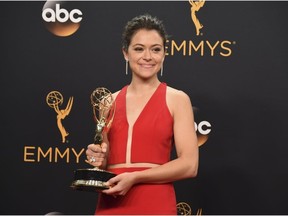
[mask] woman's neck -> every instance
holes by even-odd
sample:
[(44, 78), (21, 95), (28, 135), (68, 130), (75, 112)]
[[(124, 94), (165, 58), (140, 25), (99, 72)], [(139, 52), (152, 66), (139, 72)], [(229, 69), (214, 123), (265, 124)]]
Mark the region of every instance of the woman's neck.
[(159, 86), (160, 82), (157, 77), (157, 79), (145, 80), (141, 80), (133, 79), (128, 87), (128, 91), (130, 91), (130, 92), (138, 95), (142, 95), (151, 92), (149, 91), (153, 91)]

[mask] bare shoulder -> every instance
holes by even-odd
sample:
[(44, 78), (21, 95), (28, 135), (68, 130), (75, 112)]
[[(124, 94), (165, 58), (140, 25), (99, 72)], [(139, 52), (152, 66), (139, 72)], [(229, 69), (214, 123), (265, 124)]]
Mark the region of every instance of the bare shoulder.
[(167, 88), (167, 92), (166, 97), (168, 107), (173, 116), (174, 113), (175, 115), (175, 112), (179, 112), (184, 111), (187, 109), (191, 109), (192, 105), (190, 98), (184, 91), (173, 88), (168, 86)]
[(176, 102), (181, 102), (181, 101), (185, 103), (185, 101), (188, 102), (190, 102), (190, 98), (184, 91), (173, 88), (169, 86), (167, 86), (167, 98), (168, 100), (172, 100)]

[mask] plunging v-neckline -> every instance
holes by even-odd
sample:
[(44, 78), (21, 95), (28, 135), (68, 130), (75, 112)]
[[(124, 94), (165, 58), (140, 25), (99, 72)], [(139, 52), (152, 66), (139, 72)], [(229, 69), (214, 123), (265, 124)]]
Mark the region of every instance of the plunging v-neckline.
[(128, 125), (128, 126), (133, 128), (134, 126), (139, 120), (148, 106), (151, 102), (159, 88), (160, 88), (161, 84), (162, 83), (160, 83), (151, 95), (149, 99), (147, 100), (146, 104), (145, 104), (140, 112), (132, 125), (129, 124), (127, 112), (127, 92), (128, 86), (126, 87), (125, 94), (125, 104), (124, 102), (125, 106), (125, 111), (126, 121)]

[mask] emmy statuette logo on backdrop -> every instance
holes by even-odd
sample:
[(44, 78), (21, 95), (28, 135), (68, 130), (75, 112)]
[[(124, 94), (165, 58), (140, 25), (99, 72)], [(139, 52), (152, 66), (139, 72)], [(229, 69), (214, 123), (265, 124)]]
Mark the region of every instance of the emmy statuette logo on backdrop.
[[(176, 206), (177, 208), (177, 214), (180, 215), (192, 215), (192, 210), (189, 204), (188, 204), (184, 202), (179, 202), (179, 204), (178, 202)], [(198, 209), (195, 215), (198, 216), (202, 215), (202, 209), (200, 209), (202, 208)]]
[(196, 34), (197, 36), (201, 34), (200, 31), (203, 27), (203, 26), (200, 22), (196, 15), (196, 11), (197, 12), (204, 6), (205, 2), (205, 0), (199, 0), (197, 1), (193, 0), (189, 0), (189, 2), (191, 6), (191, 17), (196, 29)]
[(47, 103), (49, 107), (53, 108), (57, 115), (57, 125), (59, 130), (61, 134), (62, 139), (62, 143), (64, 143), (66, 142), (66, 138), (69, 134), (64, 127), (62, 123), (62, 120), (65, 119), (66, 116), (68, 116), (72, 108), (73, 102), (73, 97), (70, 97), (66, 107), (65, 109), (61, 109), (58, 107), (62, 105), (64, 100), (62, 95), (60, 92), (56, 91), (52, 91), (47, 95), (46, 99), (46, 103)]
[[(103, 132), (107, 132), (111, 126), (114, 117), (115, 109), (116, 104), (112, 97), (112, 93), (107, 89), (103, 87), (100, 87), (95, 89), (92, 93), (90, 97), (95, 121), (96, 125), (94, 140), (94, 144), (98, 144), (101, 145), (103, 141)], [(96, 191), (100, 192), (104, 189), (109, 188), (105, 184), (108, 180), (116, 175), (113, 173), (97, 168), (99, 167), (93, 167), (95, 168), (77, 169), (74, 173), (74, 180), (72, 183), (71, 187), (76, 190), (85, 191)]]

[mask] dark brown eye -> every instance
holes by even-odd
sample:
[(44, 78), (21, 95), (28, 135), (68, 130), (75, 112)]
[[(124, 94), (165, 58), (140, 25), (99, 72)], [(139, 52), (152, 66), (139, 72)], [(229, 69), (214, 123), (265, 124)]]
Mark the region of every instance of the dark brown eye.
[(163, 49), (160, 47), (156, 47), (151, 50), (156, 53), (157, 53), (161, 51)]
[(134, 50), (138, 52), (143, 51), (143, 48), (141, 47), (135, 47)]

